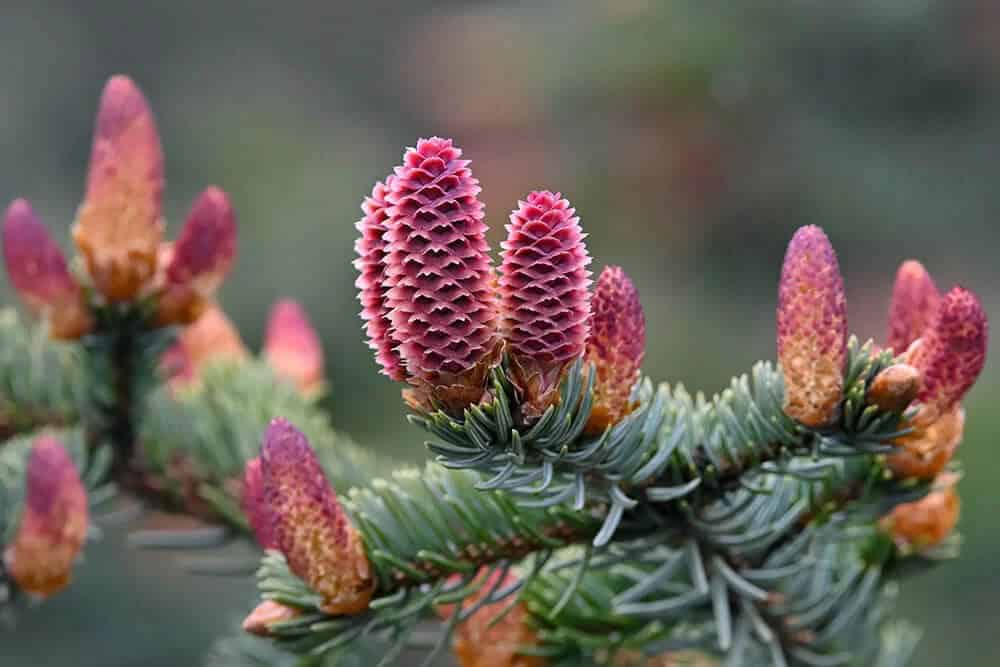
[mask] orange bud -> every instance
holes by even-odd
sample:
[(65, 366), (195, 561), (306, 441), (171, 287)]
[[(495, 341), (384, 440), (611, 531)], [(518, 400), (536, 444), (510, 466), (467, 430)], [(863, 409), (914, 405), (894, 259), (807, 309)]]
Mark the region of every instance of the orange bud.
[(783, 264), (779, 288), (777, 315), (777, 338), (778, 356), (784, 376), (786, 395), (784, 410), (789, 416), (807, 426), (816, 427), (828, 424), (836, 418), (843, 389), (843, 373), (846, 360), (847, 340), (846, 302), (843, 282), (835, 253), (827, 237), (819, 227), (809, 226), (799, 229), (789, 244)]
[(248, 357), (248, 352), (237, 330), (218, 306), (213, 303), (195, 323), (185, 328), (174, 345), (165, 353), (161, 363), (173, 387), (179, 388), (196, 381), (202, 370), (208, 363), (218, 360), (242, 361)]
[(242, 629), (251, 634), (263, 637), (270, 636), (270, 627), (275, 624), (292, 620), (302, 614), (300, 610), (271, 600), (265, 600), (259, 604), (247, 617), (242, 624)]
[(155, 121), (146, 99), (131, 80), (123, 76), (115, 76), (109, 80), (102, 95), (97, 116), (86, 194), (73, 229), (73, 237), (86, 262), (87, 268), (96, 289), (112, 302), (130, 301), (139, 296), (153, 279), (157, 261), (157, 251), (162, 234), (163, 157)]
[(936, 477), (952, 458), (962, 439), (964, 428), (965, 414), (962, 408), (957, 406), (927, 427), (918, 428), (915, 432), (894, 441), (900, 448), (887, 456), (887, 464), (897, 477), (904, 478), (911, 477), (928, 480)]
[(868, 402), (885, 412), (902, 413), (916, 397), (920, 389), (920, 373), (914, 368), (906, 364), (895, 364), (884, 369), (876, 375), (868, 390)]
[(882, 527), (889, 532), (902, 549), (921, 551), (938, 545), (951, 533), (958, 521), (960, 510), (960, 500), (955, 487), (957, 476), (948, 474), (942, 477), (936, 484), (934, 489), (920, 500), (896, 506), (890, 514), (881, 521)]
[(4, 553), (4, 563), (9, 574), (23, 591), (42, 597), (50, 596), (62, 590), (70, 583), (72, 568), (86, 538), (89, 519), (87, 494), (75, 465), (60, 442), (52, 436), (41, 436), (33, 443), (27, 467), (24, 509), (16, 535)]
[(266, 431), (260, 456), (265, 502), (272, 516), (274, 540), (286, 558), (291, 571), (322, 597), (322, 609), (331, 615), (356, 614), (366, 610), (375, 590), (375, 579), (360, 535), (352, 524), (328, 482), (314, 451), (303, 434), (284, 419), (274, 419)]
[(320, 341), (304, 310), (297, 302), (290, 300), (281, 300), (272, 307), (268, 323), (264, 346), (264, 354), (269, 364), (279, 376), (292, 381), (299, 389), (302, 394), (308, 396), (314, 395), (321, 391), (324, 384), (324, 356)]
[[(526, 622), (528, 611), (523, 603), (519, 603), (498, 623), (490, 627), (491, 622), (504, 608), (505, 602), (484, 605), (456, 629), (453, 646), (455, 654), (462, 667), (543, 667), (547, 664), (542, 657), (518, 654), (519, 646), (537, 645), (538, 641), (536, 633)], [(496, 587), (500, 589), (518, 581), (516, 575), (510, 573), (497, 587), (500, 571), (495, 571), (485, 580), (478, 592), (463, 601), (463, 610), (478, 603)], [(447, 618), (457, 612), (453, 604), (438, 608), (440, 616)], [(485, 576), (485, 570), (478, 577)]]

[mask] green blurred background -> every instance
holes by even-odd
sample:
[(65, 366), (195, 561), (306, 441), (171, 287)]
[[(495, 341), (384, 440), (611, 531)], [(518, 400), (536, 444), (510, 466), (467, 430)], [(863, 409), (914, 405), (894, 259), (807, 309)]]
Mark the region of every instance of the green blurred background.
[[(120, 71), (134, 77), (154, 104), (167, 153), (168, 214), (173, 232), (200, 188), (214, 182), (232, 193), (240, 220), (240, 259), (221, 299), (251, 345), (258, 345), (268, 306), (286, 294), (303, 301), (323, 335), (332, 387), (328, 405), (339, 428), (400, 459), (421, 459), (420, 435), (404, 423), (397, 388), (378, 375), (361, 335), (350, 263), (360, 200), (419, 136), (451, 135), (473, 161), (496, 244), (515, 199), (534, 188), (559, 189), (576, 205), (587, 231), (596, 268), (621, 263), (638, 282), (650, 323), (649, 375), (712, 391), (759, 358), (772, 358), (776, 282), (785, 243), (800, 224), (823, 225), (838, 250), (849, 293), (852, 331), (881, 338), (892, 276), (902, 258), (922, 258), (945, 288), (959, 281), (979, 292), (991, 313), (999, 313), (997, 148), (1000, 144), (1000, 4), (994, 0), (577, 1), (488, 3), (462, 1), (270, 2), (248, 1), (65, 2), (0, 6), (0, 199), (28, 196), (63, 240), (81, 195), (95, 104), (105, 78)], [(184, 576), (172, 555), (127, 552), (121, 530), (110, 530), (104, 542), (89, 549), (73, 590), (22, 618), (15, 634), (0, 635), (0, 665), (196, 666), (213, 637), (233, 628), (254, 592), (247, 579), (219, 580)], [(961, 456), (965, 464), (962, 558), (907, 585), (900, 609), (927, 631), (914, 665), (996, 666), (1000, 644), (1000, 548), (992, 435), (1000, 431), (998, 363), (993, 358), (968, 403), (969, 425)], [(0, 301), (13, 302), (6, 283)]]

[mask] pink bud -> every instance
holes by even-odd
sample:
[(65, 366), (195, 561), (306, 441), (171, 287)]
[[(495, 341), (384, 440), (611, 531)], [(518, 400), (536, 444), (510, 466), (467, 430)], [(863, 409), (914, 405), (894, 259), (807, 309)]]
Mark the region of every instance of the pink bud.
[(887, 344), (897, 355), (905, 352), (911, 343), (922, 335), (934, 316), (941, 300), (941, 296), (931, 276), (919, 261), (909, 260), (900, 265), (895, 281), (889, 315), (889, 328)]
[(587, 361), (596, 368), (595, 399), (587, 429), (592, 433), (598, 433), (621, 420), (631, 410), (630, 399), (632, 389), (638, 380), (646, 342), (645, 317), (636, 287), (621, 267), (608, 266), (601, 273), (591, 302), (593, 311), (592, 328), (587, 346)]
[(162, 234), (163, 155), (155, 122), (146, 99), (131, 80), (122, 75), (110, 78), (103, 92), (98, 111), (86, 193), (73, 232), (74, 239), (84, 258), (94, 286), (111, 302), (132, 301), (149, 285), (155, 273), (158, 247)]
[(195, 201), (177, 240), (173, 245), (170, 262), (166, 270), (167, 285), (190, 285), (201, 297), (209, 297), (217, 291), (232, 266), (236, 254), (237, 234), (235, 215), (227, 194), (219, 188), (213, 186), (205, 190)]
[(828, 238), (818, 226), (807, 226), (799, 229), (789, 244), (784, 260), (779, 287), (777, 314), (777, 343), (779, 360), (784, 374), (786, 395), (785, 411), (789, 416), (810, 427), (826, 425), (835, 419), (843, 388), (843, 375), (847, 349), (847, 327), (845, 291), (836, 256)]
[(423, 139), (405, 153), (403, 166), (396, 168), (388, 197), (390, 218), (386, 238), (390, 246), (386, 264), (390, 318), (400, 344), (399, 352), (414, 384), (427, 388), (434, 398), (454, 411), (480, 399), (490, 369), (498, 363), (502, 344), (498, 333), (498, 310), (482, 204), (478, 198), (480, 186), (451, 140), (436, 138)]
[(89, 520), (87, 495), (74, 463), (60, 442), (47, 434), (36, 439), (30, 453), (27, 468), (24, 509), (15, 537), (4, 552), (6, 570), (23, 591), (46, 598), (60, 591), (70, 583), (72, 568), (86, 538)]
[(366, 609), (374, 591), (375, 581), (360, 535), (351, 523), (328, 481), (313, 450), (304, 435), (284, 419), (274, 419), (265, 434), (260, 458), (265, 502), (272, 516), (274, 541), (287, 559), (290, 569), (323, 598), (323, 609), (331, 614), (355, 614)]
[(919, 420), (930, 421), (947, 412), (960, 401), (975, 383), (984, 366), (988, 339), (988, 317), (974, 293), (956, 286), (943, 297), (934, 319), (919, 342), (908, 356), (908, 363), (921, 372), (922, 388), (916, 399), (922, 406)]
[(537, 191), (530, 193), (511, 214), (507, 240), (502, 243), (502, 260), (499, 283), (503, 316), (502, 331), (507, 344), (515, 381), (524, 393), (526, 417), (537, 417), (556, 399), (560, 376), (568, 364), (583, 354), (589, 332), (591, 272), (586, 269), (590, 262), (579, 220), (569, 202), (558, 193)]
[(359, 291), (358, 298), (362, 306), (361, 316), (365, 323), (369, 346), (375, 351), (375, 358), (382, 368), (382, 373), (395, 381), (404, 381), (407, 376), (397, 349), (399, 344), (393, 330), (388, 308), (385, 259), (387, 252), (387, 243), (384, 237), (387, 229), (388, 215), (386, 197), (393, 177), (389, 176), (385, 181), (376, 183), (370, 197), (366, 197), (361, 207), (365, 215), (355, 226), (361, 234), (354, 245), (357, 256), (353, 263), (359, 274), (355, 284)]
[(313, 395), (322, 390), (324, 382), (324, 357), (321, 343), (317, 334), (303, 308), (294, 300), (281, 300), (273, 306), (269, 318), (264, 345), (264, 354), (269, 364), (278, 375), (293, 382), (303, 395)]
[(262, 548), (267, 549), (273, 549), (276, 545), (273, 533), (273, 522), (264, 499), (263, 481), (260, 458), (256, 457), (246, 462), (244, 473), (241, 506), (255, 537)]
[(180, 389), (198, 381), (205, 366), (210, 363), (224, 359), (239, 362), (247, 358), (248, 352), (236, 328), (221, 309), (213, 304), (192, 324), (184, 328), (176, 343), (168, 349), (161, 360), (161, 364), (173, 388)]

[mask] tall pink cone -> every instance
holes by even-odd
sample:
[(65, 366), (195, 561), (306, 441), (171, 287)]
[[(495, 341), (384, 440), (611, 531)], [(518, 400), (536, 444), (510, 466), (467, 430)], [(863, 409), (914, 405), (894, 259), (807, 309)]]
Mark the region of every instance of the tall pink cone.
[(260, 456), (265, 502), (272, 516), (274, 541), (287, 559), (290, 569), (323, 598), (322, 608), (330, 614), (355, 614), (366, 610), (374, 592), (375, 580), (360, 536), (342, 507), (321, 468), (315, 453), (302, 433), (284, 419), (274, 419), (266, 431)]
[(911, 343), (922, 335), (927, 327), (931, 323), (940, 302), (941, 296), (931, 276), (920, 262), (909, 259), (900, 266), (896, 277), (890, 306), (887, 344), (897, 355), (905, 352)]
[(944, 296), (938, 308), (934, 319), (918, 343), (908, 356), (908, 363), (921, 372), (923, 386), (916, 399), (922, 406), (917, 418), (919, 423), (928, 423), (946, 413), (958, 403), (975, 383), (984, 366), (988, 339), (988, 318), (976, 295), (961, 287), (955, 287)]
[(502, 347), (498, 331), (498, 310), (482, 203), (477, 199), (481, 188), (452, 140), (435, 138), (421, 140), (404, 154), (404, 165), (396, 168), (388, 197), (390, 219), (385, 237), (389, 244), (386, 266), (390, 315), (401, 357), (414, 385), (448, 410), (456, 412), (481, 399), (490, 369), (498, 363)]
[(601, 273), (591, 302), (593, 313), (590, 336), (587, 345), (587, 361), (596, 368), (595, 399), (587, 427), (589, 433), (596, 434), (619, 421), (631, 411), (631, 391), (638, 380), (646, 343), (645, 317), (636, 287), (621, 267), (608, 266)]
[(4, 562), (8, 573), (23, 591), (34, 595), (46, 597), (61, 591), (70, 583), (73, 565), (86, 539), (89, 519), (88, 502), (86, 492), (75, 465), (61, 443), (54, 436), (42, 435), (35, 440), (30, 453), (27, 468), (24, 508), (16, 534), (4, 553)]
[(241, 503), (241, 507), (256, 539), (263, 549), (272, 549), (276, 547), (276, 543), (273, 533), (273, 521), (265, 501), (264, 494), (263, 477), (260, 458), (256, 457), (246, 462), (244, 471)]
[(228, 196), (223, 190), (213, 186), (205, 190), (195, 201), (178, 238), (167, 253), (161, 252), (161, 258), (166, 254), (169, 258), (163, 273), (163, 282), (158, 309), (158, 319), (161, 324), (189, 324), (199, 317), (210, 299), (222, 284), (235, 259), (237, 243), (237, 231), (235, 215)]
[(399, 344), (392, 327), (387, 300), (386, 267), (387, 242), (384, 237), (387, 230), (388, 216), (388, 204), (386, 200), (392, 180), (391, 175), (382, 182), (376, 183), (370, 196), (365, 198), (361, 206), (364, 216), (355, 226), (361, 234), (355, 244), (356, 258), (353, 263), (359, 274), (355, 284), (359, 291), (358, 298), (362, 307), (361, 316), (364, 321), (369, 345), (374, 352), (383, 374), (396, 381), (405, 381), (407, 374), (397, 349)]
[(145, 97), (129, 78), (115, 75), (106, 85), (99, 105), (85, 197), (72, 233), (96, 289), (112, 302), (132, 301), (146, 289), (155, 274), (158, 246), (162, 236), (162, 197), (164, 186), (163, 156), (155, 121)]
[(537, 418), (557, 399), (559, 381), (566, 366), (583, 354), (589, 333), (591, 272), (586, 268), (591, 260), (586, 248), (579, 220), (569, 202), (558, 193), (538, 191), (530, 193), (511, 214), (507, 240), (502, 243), (502, 260), (499, 282), (502, 312), (502, 332), (506, 342), (514, 380), (523, 392), (522, 408), (526, 419)]
[(77, 339), (92, 328), (92, 319), (85, 304), (82, 291), (69, 271), (63, 254), (27, 201), (20, 199), (13, 202), (6, 211), (2, 234), (4, 262), (11, 282), (28, 306), (42, 314), (48, 320), (52, 337), (63, 339)]
[(847, 327), (845, 291), (836, 256), (828, 238), (818, 226), (807, 226), (799, 229), (793, 237), (786, 252), (779, 287), (777, 314), (777, 340), (778, 356), (784, 376), (786, 393), (784, 409), (790, 417), (809, 427), (824, 426), (836, 419), (843, 388), (843, 375), (847, 352)]
[(264, 355), (272, 369), (280, 376), (293, 382), (303, 395), (310, 396), (322, 391), (324, 383), (324, 356), (321, 342), (304, 309), (295, 301), (286, 299), (276, 303), (272, 308), (267, 327), (264, 345)]

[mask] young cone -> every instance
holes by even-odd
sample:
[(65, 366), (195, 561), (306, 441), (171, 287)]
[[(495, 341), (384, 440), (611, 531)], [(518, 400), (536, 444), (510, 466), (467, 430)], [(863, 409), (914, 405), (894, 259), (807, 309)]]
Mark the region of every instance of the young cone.
[(89, 519), (87, 494), (74, 463), (60, 442), (52, 436), (43, 435), (36, 439), (32, 447), (27, 468), (24, 509), (16, 534), (4, 553), (4, 564), (10, 576), (24, 592), (46, 598), (60, 591), (70, 583), (72, 568), (86, 538)]
[(73, 229), (73, 237), (84, 259), (95, 288), (110, 302), (132, 301), (142, 293), (151, 281), (155, 273), (158, 247), (162, 236), (163, 155), (153, 115), (144, 96), (129, 78), (115, 75), (106, 85), (99, 105), (85, 197)]
[(912, 342), (921, 337), (934, 318), (941, 296), (932, 278), (923, 265), (915, 260), (908, 260), (899, 267), (895, 280), (889, 314), (887, 345), (898, 355), (906, 351)]
[(264, 345), (264, 354), (269, 364), (279, 376), (289, 380), (294, 383), (304, 396), (313, 396), (321, 392), (325, 383), (324, 378), (324, 356), (321, 344), (317, 334), (303, 308), (294, 300), (281, 300), (273, 306), (269, 317)]
[(928, 426), (916, 429), (913, 433), (896, 440), (897, 449), (887, 456), (886, 463), (897, 477), (904, 478), (912, 477), (925, 480), (934, 479), (950, 461), (961, 442), (964, 430), (965, 412), (960, 406), (955, 406)]
[(405, 153), (403, 166), (396, 168), (388, 196), (389, 218), (385, 237), (388, 243), (386, 266), (387, 304), (396, 338), (400, 341), (399, 351), (412, 383), (435, 404), (459, 414), (465, 407), (482, 399), (489, 371), (498, 363), (502, 347), (498, 331), (498, 310), (482, 206), (478, 198), (480, 186), (451, 140), (436, 138), (423, 139)]
[(507, 240), (502, 245), (502, 261), (499, 280), (502, 314), (501, 328), (507, 347), (513, 380), (522, 391), (522, 416), (529, 421), (539, 417), (557, 398), (560, 379), (566, 367), (583, 354), (589, 334), (591, 273), (586, 268), (590, 262), (579, 220), (569, 202), (558, 193), (538, 191), (530, 193), (511, 214)]
[(256, 457), (246, 462), (244, 473), (241, 500), (241, 507), (255, 537), (260, 546), (264, 549), (272, 549), (277, 547), (273, 532), (273, 521), (264, 499), (263, 477), (260, 458)]
[(391, 175), (384, 180), (376, 183), (370, 196), (365, 198), (361, 206), (364, 216), (355, 226), (361, 234), (355, 244), (355, 251), (358, 256), (354, 261), (354, 265), (359, 274), (355, 284), (359, 291), (358, 298), (362, 307), (360, 314), (365, 324), (369, 347), (375, 352), (375, 357), (383, 374), (396, 381), (406, 381), (407, 375), (398, 351), (399, 342), (392, 327), (387, 299), (387, 292), (385, 259), (388, 245), (385, 236), (389, 217), (387, 197), (392, 179)]
[(939, 479), (933, 490), (920, 500), (896, 506), (890, 514), (882, 520), (882, 527), (889, 532), (899, 547), (905, 551), (923, 551), (939, 545), (953, 530), (959, 518), (960, 508), (960, 499), (956, 490), (957, 475), (948, 474)]
[(56, 339), (75, 339), (90, 331), (93, 323), (79, 286), (69, 271), (63, 254), (27, 201), (19, 198), (10, 205), (4, 217), (2, 237), (4, 261), (10, 281), (28, 306), (42, 315), (49, 323), (50, 334)]
[(161, 365), (173, 388), (178, 389), (197, 383), (203, 368), (211, 362), (225, 359), (237, 362), (242, 361), (248, 357), (248, 352), (237, 330), (228, 318), (218, 306), (212, 304), (197, 321), (184, 329), (172, 347), (164, 354)]
[(284, 419), (274, 419), (266, 431), (260, 456), (265, 502), (272, 516), (274, 541), (287, 559), (290, 569), (323, 598), (322, 609), (331, 614), (356, 614), (366, 609), (374, 592), (375, 580), (359, 534), (350, 521), (329, 484), (310, 445), (303, 434)]
[(235, 215), (227, 194), (219, 188), (209, 187), (196, 199), (177, 240), (170, 248), (168, 261), (162, 274), (164, 283), (159, 299), (157, 317), (160, 324), (191, 324), (204, 312), (209, 300), (222, 284), (235, 259), (237, 240), (237, 232)]
[(631, 411), (631, 391), (638, 380), (646, 342), (645, 318), (637, 289), (621, 267), (608, 266), (600, 274), (592, 300), (593, 315), (590, 336), (587, 343), (587, 360), (596, 370), (594, 405), (586, 429), (589, 434), (597, 434), (619, 421)]
[(798, 229), (789, 245), (784, 260), (779, 288), (777, 315), (777, 348), (785, 382), (785, 413), (808, 427), (821, 427), (837, 419), (843, 387), (843, 376), (847, 347), (846, 301), (843, 282), (834, 250), (822, 230), (814, 225)]
[(257, 605), (242, 623), (242, 629), (247, 633), (262, 637), (270, 637), (270, 629), (272, 625), (292, 620), (301, 615), (300, 610), (272, 600), (266, 600)]
[(907, 362), (921, 372), (922, 388), (916, 400), (922, 405), (914, 422), (918, 425), (929, 424), (958, 404), (976, 381), (984, 366), (988, 339), (988, 320), (979, 300), (972, 292), (956, 286), (944, 296), (933, 321), (920, 340), (908, 354)]

